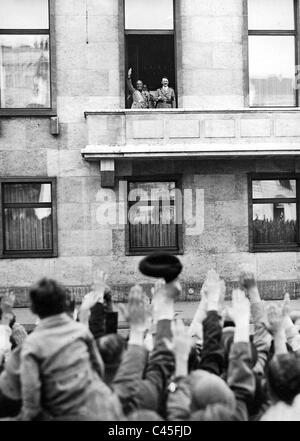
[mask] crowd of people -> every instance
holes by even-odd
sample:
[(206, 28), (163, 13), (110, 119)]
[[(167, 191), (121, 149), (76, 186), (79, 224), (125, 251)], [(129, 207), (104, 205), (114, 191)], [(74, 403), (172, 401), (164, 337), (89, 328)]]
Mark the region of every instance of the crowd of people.
[(288, 293), (281, 302), (262, 302), (254, 274), (246, 269), (240, 271), (239, 288), (233, 289), (230, 307), (224, 301), (226, 284), (214, 270), (209, 271), (201, 289), (199, 304), (189, 327), (175, 315), (175, 302), (181, 289), (178, 280), (168, 283), (158, 278), (153, 286), (151, 295), (147, 295), (139, 284), (131, 288), (127, 304), (122, 306), (127, 318), (130, 333), (126, 339), (118, 333), (117, 313), (113, 311), (113, 296), (107, 283), (107, 276), (99, 270), (91, 292), (84, 297), (79, 308), (70, 292), (55, 281), (45, 278), (32, 287), (29, 294), (32, 312), (39, 318), (35, 328), (28, 336), (22, 325), (17, 322), (13, 313), (14, 295), (9, 293), (2, 298), (1, 309), (0, 342), (1, 371), (0, 378), (0, 419), (24, 421), (30, 420), (165, 421), (235, 421), (261, 420), (266, 421), (300, 420), (300, 348), (299, 315), (292, 309)]

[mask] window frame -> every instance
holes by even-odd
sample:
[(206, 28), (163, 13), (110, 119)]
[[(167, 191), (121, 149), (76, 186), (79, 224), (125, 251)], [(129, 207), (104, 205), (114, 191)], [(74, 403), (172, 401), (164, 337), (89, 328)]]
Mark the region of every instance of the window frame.
[[(148, 255), (153, 252), (168, 252), (174, 255), (180, 255), (184, 254), (183, 245), (183, 215), (182, 217), (182, 223), (177, 225), (176, 238), (177, 236), (177, 243), (178, 245), (176, 249), (165, 247), (156, 248), (154, 247), (150, 248), (132, 249), (130, 241), (130, 226), (128, 220), (128, 216), (125, 226), (125, 256), (144, 256)], [(129, 184), (132, 182), (136, 183), (139, 182), (168, 182), (172, 181), (175, 182), (175, 188), (179, 189), (182, 193), (182, 179), (181, 175), (157, 175), (153, 176), (149, 175), (150, 176), (137, 176), (127, 177), (123, 179), (127, 181), (127, 191), (126, 212), (127, 216), (130, 204), (128, 199), (129, 189)], [(184, 212), (183, 207), (184, 202), (182, 197), (182, 213)]]
[[(58, 238), (57, 215), (57, 181), (55, 177), (51, 178), (47, 177), (11, 177), (9, 178), (1, 178), (0, 181), (0, 259), (32, 258), (52, 258), (58, 256), (58, 244), (57, 246)], [(22, 250), (5, 251), (5, 238), (4, 215), (5, 204), (3, 200), (2, 189), (2, 184), (8, 184), (21, 183), (25, 184), (32, 183), (51, 184), (51, 204), (52, 226), (52, 251), (35, 250), (21, 251)]]
[(246, 22), (245, 27), (247, 31), (247, 96), (247, 106), (252, 109), (254, 108), (265, 109), (272, 108), (281, 109), (285, 108), (294, 109), (298, 108), (300, 104), (300, 93), (299, 88), (295, 90), (295, 105), (289, 106), (264, 106), (262, 105), (258, 106), (254, 106), (250, 105), (250, 71), (249, 48), (249, 36), (294, 36), (295, 42), (295, 77), (296, 75), (296, 68), (300, 63), (300, 7), (299, 0), (293, 0), (294, 6), (294, 20), (295, 26), (294, 30), (255, 30), (253, 29), (249, 30), (248, 23), (248, 4), (249, 0), (244, 0), (244, 5), (245, 17)]
[(55, 33), (55, 9), (54, 0), (48, 0), (48, 9), (49, 29), (0, 29), (0, 35), (49, 35), (49, 51), (50, 73), (50, 107), (46, 108), (4, 108), (0, 106), (0, 116), (39, 116), (57, 116), (57, 96), (56, 73), (56, 56)]
[(129, 68), (128, 63), (128, 52), (127, 35), (173, 35), (174, 43), (174, 64), (175, 70), (174, 74), (175, 80), (174, 89), (176, 100), (176, 108), (178, 108), (178, 73), (181, 69), (181, 65), (179, 65), (179, 55), (178, 50), (177, 39), (180, 35), (179, 23), (178, 19), (179, 5), (177, 1), (173, 0), (173, 30), (136, 30), (132, 29), (130, 30), (126, 30), (125, 23), (125, 0), (119, 0), (119, 14), (121, 26), (122, 35), (120, 39), (121, 44), (120, 46), (120, 50), (124, 55), (120, 57), (120, 72), (124, 72), (124, 77), (122, 83), (125, 85), (121, 86), (121, 96), (123, 96), (123, 101), (124, 107), (126, 110), (126, 95), (127, 87), (126, 83), (127, 77), (127, 73)]
[[(300, 174), (294, 173), (281, 173), (277, 174), (271, 173), (248, 173), (248, 221), (249, 243), (249, 251), (254, 253), (261, 252), (294, 252), (299, 251), (300, 247)], [(297, 218), (296, 222), (297, 228), (296, 232), (297, 234), (297, 241), (294, 245), (290, 243), (284, 244), (259, 244), (261, 245), (254, 244), (253, 231), (253, 205), (259, 203), (256, 201), (263, 201), (261, 203), (273, 203), (277, 201), (279, 202), (292, 203), (296, 203), (296, 212)], [(256, 180), (296, 180), (296, 198), (272, 198), (256, 199), (252, 197), (252, 181)]]

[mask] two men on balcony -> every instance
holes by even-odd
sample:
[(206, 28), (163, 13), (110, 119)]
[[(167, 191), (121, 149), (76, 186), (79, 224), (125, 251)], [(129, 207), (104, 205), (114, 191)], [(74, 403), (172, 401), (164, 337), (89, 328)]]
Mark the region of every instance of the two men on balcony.
[(162, 80), (162, 87), (158, 89), (155, 93), (149, 92), (141, 80), (137, 80), (136, 87), (135, 89), (131, 79), (132, 71), (131, 67), (128, 72), (127, 85), (132, 97), (132, 103), (131, 108), (136, 109), (163, 108), (176, 108), (176, 100), (175, 93), (173, 88), (169, 87), (169, 81), (165, 76)]

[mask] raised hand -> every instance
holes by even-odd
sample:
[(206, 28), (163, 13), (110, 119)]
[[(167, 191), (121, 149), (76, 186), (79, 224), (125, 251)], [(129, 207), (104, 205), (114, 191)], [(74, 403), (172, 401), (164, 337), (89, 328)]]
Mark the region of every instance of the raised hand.
[(284, 326), (283, 316), (282, 312), (282, 308), (278, 305), (274, 303), (272, 303), (267, 306), (267, 315), (269, 327), (269, 331), (274, 335), (280, 330), (280, 328)]
[(282, 313), (284, 317), (289, 317), (291, 312), (291, 304), (290, 297), (289, 293), (286, 293), (284, 297), (283, 303), (282, 306)]
[(290, 310), (290, 299), (288, 294), (286, 294), (282, 303), (280, 304), (270, 303), (267, 307), (267, 312), (268, 324), (269, 332), (274, 336), (274, 340), (275, 355), (287, 353), (286, 338), (286, 324), (287, 326)]
[(150, 310), (150, 303), (148, 298), (142, 287), (139, 284), (131, 288), (128, 299), (127, 316), (131, 329), (146, 331), (150, 325), (149, 321), (151, 317)]
[(239, 289), (235, 289), (232, 293), (232, 305), (230, 309), (229, 307), (228, 313), (229, 311), (229, 315), (236, 325), (240, 323), (250, 323), (250, 303), (248, 299), (246, 297), (245, 292)]
[(92, 286), (92, 291), (91, 291), (83, 297), (82, 303), (80, 307), (79, 316), (80, 321), (88, 325), (90, 314), (90, 310), (98, 303), (103, 303), (105, 293), (110, 292), (110, 289), (106, 282), (107, 278), (107, 274), (100, 270), (95, 272), (93, 285)]
[(239, 289), (235, 289), (232, 293), (232, 306), (227, 311), (227, 313), (234, 322), (235, 323), (235, 327), (234, 342), (249, 342), (250, 328), (250, 302), (246, 297), (245, 292)]
[(26, 330), (25, 329), (21, 324), (17, 323), (15, 323), (12, 329), (12, 337), (15, 342), (17, 346), (19, 346), (23, 343), (27, 336)]
[(224, 300), (225, 294), (226, 289), (224, 281), (220, 279), (219, 274), (213, 270), (208, 271), (206, 279), (201, 290), (201, 294), (206, 297), (207, 303), (207, 311), (214, 310), (220, 312), (222, 308)]
[(132, 74), (132, 68), (129, 68), (128, 73), (128, 78), (130, 78)]
[(100, 293), (93, 291), (90, 292), (84, 296), (80, 307), (80, 310), (85, 311), (89, 310), (97, 303), (101, 300), (101, 295), (98, 294)]
[(255, 286), (256, 286), (256, 279), (254, 273), (249, 266), (245, 265), (240, 267), (239, 282), (241, 289), (249, 290)]
[(172, 320), (174, 317), (174, 300), (178, 293), (181, 288), (179, 282), (167, 284), (165, 282), (163, 279), (158, 279), (155, 283), (151, 291), (152, 293), (152, 308), (153, 318), (154, 322), (164, 319)]
[(246, 291), (249, 297), (251, 303), (256, 303), (261, 301), (260, 295), (258, 290), (257, 283), (254, 273), (250, 267), (249, 265), (244, 265), (240, 267), (239, 281), (240, 287), (241, 289)]
[(285, 293), (284, 299), (282, 303), (271, 303), (267, 305), (267, 316), (269, 327), (269, 331), (274, 335), (277, 333), (285, 330), (286, 320), (290, 313), (290, 298), (288, 293)]
[(188, 371), (188, 360), (193, 341), (190, 335), (188, 327), (185, 326), (182, 320), (176, 319), (172, 324), (172, 329), (173, 337), (172, 341), (165, 339), (165, 343), (169, 350), (173, 352), (175, 357), (176, 365), (176, 376), (187, 375)]
[(104, 271), (98, 270), (97, 270), (94, 275), (94, 281), (92, 287), (92, 291), (97, 292), (99, 295), (99, 302), (103, 303), (104, 295), (110, 292), (110, 289), (107, 283), (107, 275)]

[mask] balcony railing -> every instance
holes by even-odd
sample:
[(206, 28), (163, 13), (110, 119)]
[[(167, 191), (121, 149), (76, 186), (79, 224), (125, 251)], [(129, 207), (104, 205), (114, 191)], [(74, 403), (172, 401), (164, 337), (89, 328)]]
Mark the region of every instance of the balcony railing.
[(300, 153), (300, 111), (296, 109), (247, 109), (228, 111), (211, 111), (176, 109), (168, 110), (125, 110), (90, 112), (85, 112), (88, 128), (88, 144), (82, 151), (82, 156), (87, 160), (145, 157), (162, 157), (166, 156), (179, 157), (201, 157), (253, 155), (294, 155)]

